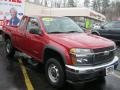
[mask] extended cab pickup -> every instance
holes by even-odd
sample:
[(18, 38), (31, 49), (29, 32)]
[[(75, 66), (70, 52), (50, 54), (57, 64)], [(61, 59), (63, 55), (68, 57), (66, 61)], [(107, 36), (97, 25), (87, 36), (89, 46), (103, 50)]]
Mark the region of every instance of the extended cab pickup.
[(77, 25), (70, 18), (64, 17), (43, 17), (37, 16), (33, 17), (23, 16), (19, 26), (3, 26), (3, 36), (5, 40), (6, 44), (6, 52), (8, 56), (12, 56), (14, 55), (16, 50), (18, 50), (25, 53), (30, 56), (35, 60), (41, 63), (45, 64), (45, 71), (46, 77), (48, 81), (52, 86), (59, 87), (63, 86), (64, 82), (67, 81), (71, 83), (78, 83), (76, 82), (85, 83), (83, 82), (94, 80), (102, 77), (103, 78), (108, 74), (112, 73), (116, 67), (118, 63), (118, 58), (115, 54), (116, 46), (114, 42), (110, 40), (106, 39), (102, 37), (90, 34), (84, 33), (82, 29)]

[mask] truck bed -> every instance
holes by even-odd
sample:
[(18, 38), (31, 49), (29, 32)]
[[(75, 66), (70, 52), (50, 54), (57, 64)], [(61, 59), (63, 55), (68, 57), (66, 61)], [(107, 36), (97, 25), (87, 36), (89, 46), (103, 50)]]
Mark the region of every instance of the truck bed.
[(13, 26), (5, 25), (7, 26), (3, 26), (2, 30), (4, 33), (8, 33), (12, 31), (13, 30), (17, 30), (18, 26)]

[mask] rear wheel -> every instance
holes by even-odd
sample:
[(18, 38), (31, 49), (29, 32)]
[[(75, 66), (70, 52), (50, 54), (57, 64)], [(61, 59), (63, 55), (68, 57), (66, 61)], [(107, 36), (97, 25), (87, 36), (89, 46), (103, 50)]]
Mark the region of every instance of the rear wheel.
[(65, 76), (63, 67), (60, 63), (60, 62), (56, 60), (58, 59), (51, 58), (46, 62), (45, 68), (46, 76), (49, 83), (51, 85), (54, 87), (55, 87), (59, 88), (63, 86), (65, 81)]
[(13, 47), (10, 39), (8, 39), (7, 38), (5, 47), (6, 51), (6, 55), (10, 57), (13, 57), (15, 53), (15, 51), (14, 47)]

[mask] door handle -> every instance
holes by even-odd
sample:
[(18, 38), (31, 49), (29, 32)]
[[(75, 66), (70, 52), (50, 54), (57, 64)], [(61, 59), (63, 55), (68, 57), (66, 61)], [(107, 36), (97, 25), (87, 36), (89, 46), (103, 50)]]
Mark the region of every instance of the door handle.
[(20, 32), (21, 35), (24, 36), (25, 36), (25, 33)]
[(26, 34), (25, 33), (25, 37), (31, 39), (31, 36)]

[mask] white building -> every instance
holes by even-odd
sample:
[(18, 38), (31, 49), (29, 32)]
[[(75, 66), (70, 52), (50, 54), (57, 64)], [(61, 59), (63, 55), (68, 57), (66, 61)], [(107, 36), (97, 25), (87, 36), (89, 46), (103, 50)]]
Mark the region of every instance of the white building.
[(29, 1), (30, 0), (26, 1), (25, 6), (25, 14), (28, 15), (34, 15), (49, 16), (66, 16), (71, 18), (76, 22), (79, 24), (85, 25), (83, 24), (85, 24), (85, 20), (88, 19), (92, 20), (93, 25), (95, 23), (100, 23), (106, 20), (106, 17), (103, 15), (95, 11), (88, 8), (82, 7), (84, 8), (51, 8), (40, 6), (39, 1), (40, 0), (31, 0)]

